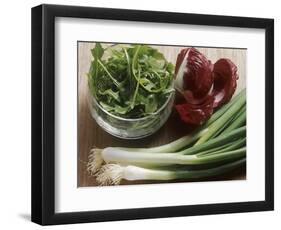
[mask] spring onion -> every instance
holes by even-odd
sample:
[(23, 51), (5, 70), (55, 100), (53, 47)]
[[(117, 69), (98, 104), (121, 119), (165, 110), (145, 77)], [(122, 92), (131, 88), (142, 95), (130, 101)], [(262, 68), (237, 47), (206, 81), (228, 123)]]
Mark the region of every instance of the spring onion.
[(104, 165), (100, 171), (97, 176), (97, 181), (102, 185), (116, 185), (120, 184), (121, 180), (123, 179), (131, 181), (144, 180), (159, 180), (163, 181), (179, 179), (194, 179), (205, 178), (222, 174), (233, 170), (244, 165), (246, 161), (246, 158), (242, 158), (242, 159), (213, 168), (200, 170), (163, 170), (149, 169), (130, 165), (128, 166), (124, 166), (117, 164), (108, 164)]
[(236, 150), (226, 152), (222, 152), (210, 155), (202, 155), (198, 156), (197, 154), (190, 155), (186, 155), (169, 153), (162, 153), (156, 154), (137, 152), (130, 152), (116, 149), (106, 148), (103, 153), (103, 157), (106, 163), (118, 163), (128, 165), (156, 166), (160, 166), (173, 165), (175, 164), (180, 165), (193, 165), (214, 163), (223, 161), (231, 159), (235, 159), (240, 158), (246, 155), (246, 149), (247, 148), (243, 147)]
[[(116, 163), (130, 164), (133, 162), (142, 163), (152, 165), (161, 165), (161, 162), (165, 162), (162, 164), (177, 164), (178, 160), (174, 159), (180, 159), (181, 155), (191, 155), (191, 158), (186, 158), (187, 162), (192, 159), (192, 154), (194, 154), (213, 148), (226, 144), (238, 138), (245, 137), (246, 131), (246, 127), (242, 127), (237, 129), (222, 136), (217, 137), (210, 140), (200, 145), (197, 145), (183, 150), (176, 153), (157, 153), (157, 154), (149, 152), (129, 151), (117, 148), (108, 147), (104, 149), (98, 149), (96, 148), (92, 149), (89, 158), (88, 166), (88, 170), (91, 174), (95, 174), (101, 167), (104, 162), (109, 163)], [(191, 164), (197, 161), (194, 160), (189, 163)], [(220, 159), (224, 157), (222, 154)], [(150, 161), (150, 160), (154, 159), (154, 162)], [(242, 154), (246, 153), (244, 150)], [(171, 161), (168, 160), (171, 159)]]

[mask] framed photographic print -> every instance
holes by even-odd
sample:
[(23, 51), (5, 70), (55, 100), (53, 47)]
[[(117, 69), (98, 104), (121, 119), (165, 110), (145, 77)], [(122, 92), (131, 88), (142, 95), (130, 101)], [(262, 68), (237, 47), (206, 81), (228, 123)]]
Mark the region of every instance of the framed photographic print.
[(274, 204), (274, 86), (274, 20), (270, 19), (116, 9), (50, 5), (40, 5), (32, 9), (32, 221), (44, 225), (199, 215), (273, 210)]

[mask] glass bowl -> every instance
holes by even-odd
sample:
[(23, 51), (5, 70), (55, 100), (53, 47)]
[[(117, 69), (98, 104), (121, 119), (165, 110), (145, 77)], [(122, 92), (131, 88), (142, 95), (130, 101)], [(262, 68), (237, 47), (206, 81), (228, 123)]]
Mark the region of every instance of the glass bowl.
[(98, 103), (93, 95), (88, 91), (88, 102), (90, 111), (92, 116), (100, 127), (104, 130), (110, 134), (119, 138), (126, 139), (137, 139), (145, 137), (150, 135), (154, 133), (163, 126), (163, 125), (167, 120), (172, 110), (174, 102), (175, 94), (176, 93), (172, 92), (171, 93), (162, 107), (158, 109), (155, 113), (150, 114), (144, 117), (135, 119), (129, 119), (116, 116), (107, 111)]

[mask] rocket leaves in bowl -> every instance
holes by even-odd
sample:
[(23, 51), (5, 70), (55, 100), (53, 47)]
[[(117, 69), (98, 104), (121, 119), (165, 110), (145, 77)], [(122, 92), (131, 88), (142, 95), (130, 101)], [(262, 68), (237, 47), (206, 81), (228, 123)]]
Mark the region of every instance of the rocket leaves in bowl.
[(103, 48), (100, 43), (96, 43), (95, 47), (91, 50), (93, 58), (88, 76), (88, 80), (89, 88), (91, 93), (97, 101), (104, 109), (112, 114), (125, 118), (140, 118), (157, 112), (165, 103), (168, 99), (170, 95), (174, 90), (172, 84), (173, 80), (174, 68), (173, 64), (169, 63), (162, 54), (156, 49), (146, 45), (133, 45), (129, 46), (115, 45)]

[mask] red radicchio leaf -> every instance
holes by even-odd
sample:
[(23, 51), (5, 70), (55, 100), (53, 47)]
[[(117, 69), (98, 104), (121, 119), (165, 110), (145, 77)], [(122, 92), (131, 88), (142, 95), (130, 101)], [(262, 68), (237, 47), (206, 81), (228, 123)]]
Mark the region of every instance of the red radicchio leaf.
[(199, 125), (203, 124), (205, 121), (209, 119), (213, 112), (213, 104), (214, 100), (213, 96), (209, 95), (203, 103), (198, 105), (187, 103), (175, 105), (175, 107), (180, 116), (181, 120), (188, 124)]
[(193, 104), (200, 104), (204, 102), (209, 93), (213, 83), (213, 76), (212, 72), (213, 66), (209, 60), (195, 48), (187, 48), (182, 50), (178, 55), (176, 63), (175, 72), (176, 79), (175, 84), (177, 90), (181, 92), (185, 98), (188, 103)]
[(237, 69), (236, 65), (230, 60), (228, 59), (219, 59), (214, 65), (213, 73), (214, 79), (212, 94), (214, 97), (214, 106), (213, 104), (214, 109), (218, 108), (230, 101), (235, 91), (237, 86), (236, 82), (238, 78)]
[(186, 123), (194, 125), (200, 125), (210, 118), (214, 110), (229, 102), (235, 91), (237, 86), (236, 82), (238, 78), (237, 69), (236, 65), (229, 59), (219, 59), (214, 65), (202, 54), (194, 48), (187, 48), (182, 50), (178, 55), (176, 63), (175, 74), (176, 77), (175, 84), (176, 89), (184, 96), (185, 101), (175, 106), (176, 109), (179, 114), (181, 119)]

